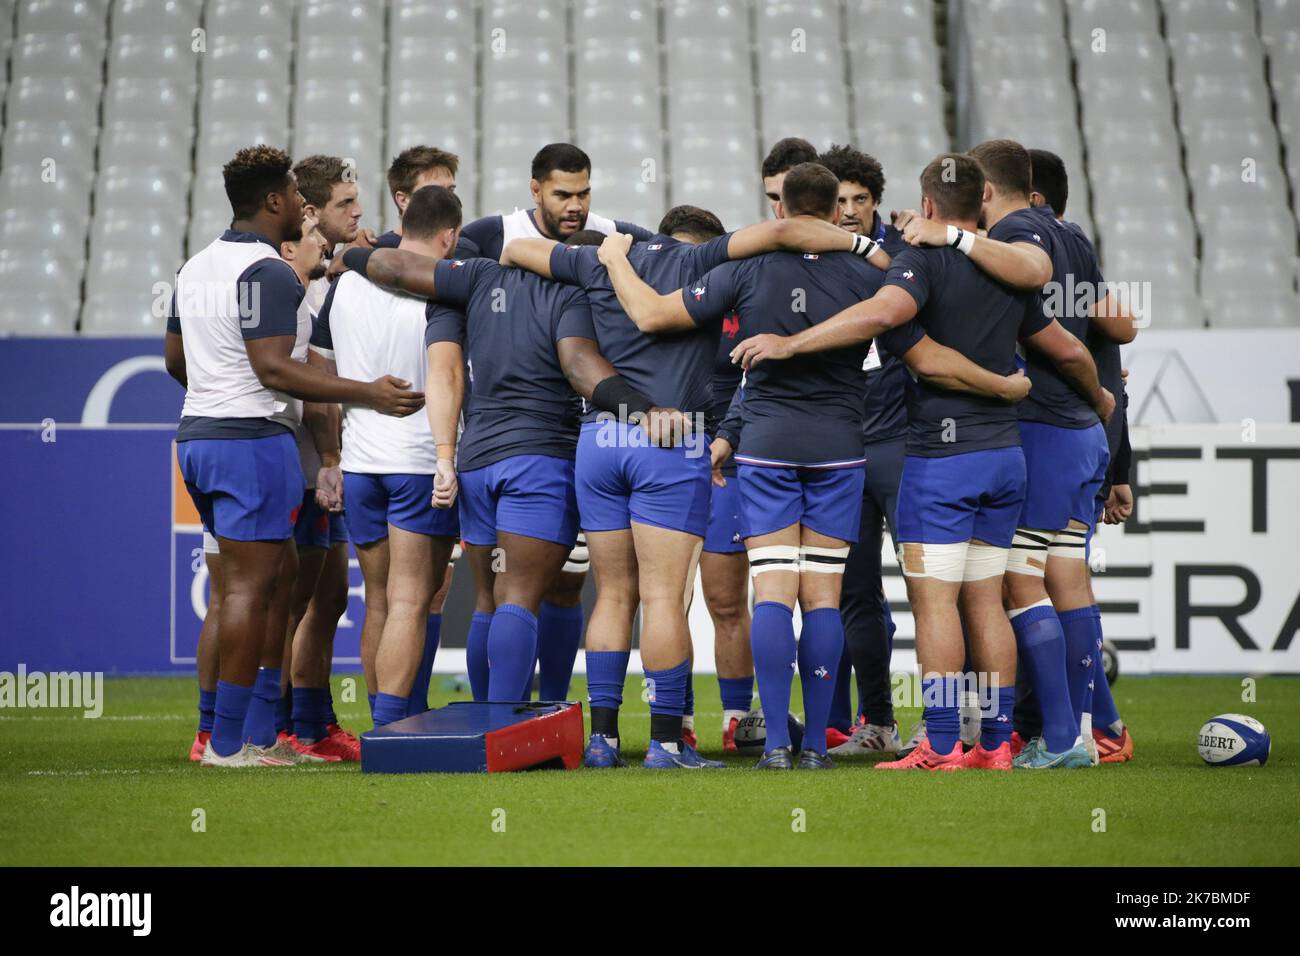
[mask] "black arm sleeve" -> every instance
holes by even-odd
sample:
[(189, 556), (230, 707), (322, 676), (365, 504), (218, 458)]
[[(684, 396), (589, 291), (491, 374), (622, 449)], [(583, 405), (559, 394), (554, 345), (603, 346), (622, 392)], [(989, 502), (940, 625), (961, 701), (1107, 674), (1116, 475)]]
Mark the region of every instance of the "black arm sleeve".
[(1123, 407), (1115, 413), (1123, 415), (1121, 435), (1115, 458), (1111, 467), (1111, 485), (1131, 485), (1130, 476), (1132, 464), (1132, 455), (1127, 418), (1127, 395), (1125, 391), (1122, 401)]

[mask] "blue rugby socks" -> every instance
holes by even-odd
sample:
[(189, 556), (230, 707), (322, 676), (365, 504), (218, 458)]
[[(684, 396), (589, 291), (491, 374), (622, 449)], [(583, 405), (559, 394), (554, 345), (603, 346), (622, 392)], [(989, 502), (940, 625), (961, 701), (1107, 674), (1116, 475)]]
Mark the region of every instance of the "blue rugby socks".
[(981, 729), (980, 742), (985, 750), (996, 750), (1002, 743), (1009, 742), (1013, 727), (1012, 717), (1015, 704), (1016, 690), (1014, 686), (1008, 687), (999, 687), (997, 691), (995, 715), (989, 716), (985, 715), (981, 717)]
[(1099, 616), (1094, 616), (1095, 606), (1087, 606), (1057, 614), (1064, 634), (1066, 671), (1073, 718), (1082, 727), (1082, 714), (1092, 714), (1093, 685), (1095, 669), (1095, 659), (1100, 656), (1101, 633)]
[[(826, 730), (832, 706), (832, 698), (837, 695), (841, 662), (847, 662), (841, 614), (837, 607), (815, 609), (803, 615), (801, 634), (797, 650), (798, 666), (803, 696), (806, 725), (802, 749), (826, 754)], [(848, 679), (844, 679), (845, 717), (849, 715), (848, 702)], [(771, 734), (770, 719), (767, 733)]]
[(630, 653), (626, 651), (597, 651), (587, 650), (585, 656), (587, 671), (588, 695), (591, 714), (591, 734), (606, 737), (616, 747), (619, 736), (618, 717), (629, 661)]
[(218, 681), (214, 703), (214, 723), (210, 742), (215, 752), (220, 756), (229, 756), (239, 751), (244, 743), (244, 727), (253, 694), (254, 688)]
[(217, 694), (215, 690), (207, 691), (200, 689), (199, 694), (199, 718), (198, 731), (203, 732), (212, 732), (215, 718), (215, 714)]
[(488, 699), (494, 701), (519, 701), (528, 699), (537, 645), (537, 618), (526, 608), (513, 604), (504, 604), (497, 607), (489, 629), (487, 644), (489, 667)]
[(833, 670), (834, 675), (833, 694), (829, 710), (828, 725), (846, 734), (850, 733), (853, 724), (851, 691), (852, 671), (850, 656), (846, 647), (837, 665)]
[(420, 665), (415, 677), (408, 700), (408, 717), (428, 711), (428, 694), (431, 678), (431, 669), (439, 646), (442, 618), (442, 614), (430, 614), (427, 620), (424, 646)]
[(544, 700), (567, 700), (576, 656), (581, 642), (583, 622), (583, 609), (581, 605), (565, 607), (542, 601), (538, 616), (539, 699)]
[(1096, 619), (1098, 647), (1094, 655), (1094, 666), (1092, 700), (1093, 725), (1111, 738), (1119, 739), (1123, 732), (1123, 723), (1114, 700), (1110, 685), (1106, 676), (1100, 644), (1103, 637), (1101, 626), (1101, 614), (1097, 605), (1092, 605), (1089, 609)]
[(309, 744), (327, 736), (327, 726), (330, 722), (329, 691), (323, 688), (306, 688), (294, 687), (292, 691), (293, 717), (293, 732), (302, 743)]
[(276, 711), (280, 697), (281, 670), (277, 668), (269, 668), (261, 667), (258, 671), (246, 715), (243, 736), (253, 744), (263, 747), (274, 746), (276, 739)]
[(1015, 634), (1020, 662), (1026, 669), (1040, 706), (1045, 746), (1049, 752), (1060, 753), (1072, 747), (1079, 735), (1079, 728), (1073, 717), (1065, 660), (1065, 639), (1060, 621), (1050, 602), (1045, 600), (1026, 609), (1012, 612), (1011, 623)]
[(487, 644), (493, 614), (476, 610), (472, 617), (467, 636), (467, 668), (472, 696), (475, 701), (488, 701), (489, 679), (489, 670)]
[(374, 711), (374, 726), (379, 727), (403, 719), (406, 715), (409, 700), (409, 696), (400, 696), (381, 692), (376, 695)]
[(649, 702), (651, 717), (650, 737), (671, 752), (677, 753), (682, 729), (682, 720), (691, 670), (691, 662), (689, 657), (673, 667), (663, 670), (643, 669), (650, 695)]
[(931, 677), (922, 678), (921, 685), (925, 727), (931, 751), (939, 755), (949, 755), (960, 738), (960, 697), (963, 678), (959, 676)]
[(744, 713), (750, 710), (753, 697), (754, 678), (752, 674), (747, 676), (735, 678), (718, 677), (722, 705), (724, 712), (737, 711)]
[(763, 601), (754, 606), (751, 625), (751, 645), (758, 689), (766, 724), (766, 750), (791, 746), (787, 716), (791, 697), (791, 687), (797, 654), (792, 608), (775, 601)]

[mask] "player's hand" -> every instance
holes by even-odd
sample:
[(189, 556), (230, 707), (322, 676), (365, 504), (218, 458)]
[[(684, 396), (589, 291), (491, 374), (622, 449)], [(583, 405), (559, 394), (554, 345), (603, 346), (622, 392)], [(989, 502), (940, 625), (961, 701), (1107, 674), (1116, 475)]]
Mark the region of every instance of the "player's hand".
[(1131, 485), (1113, 485), (1105, 505), (1104, 516), (1104, 524), (1119, 524), (1127, 520), (1132, 514), (1134, 503)]
[(690, 417), (676, 408), (651, 407), (644, 417), (643, 428), (655, 447), (675, 447), (681, 445), (692, 430)]
[(601, 263), (608, 265), (612, 259), (626, 257), (632, 243), (632, 235), (615, 232), (606, 236), (598, 249), (598, 258)]
[(365, 248), (374, 248), (377, 242), (377, 236), (372, 229), (364, 228), (358, 230), (357, 234), (350, 247)]
[(719, 437), (713, 440), (710, 445), (710, 452), (712, 475), (712, 483), (717, 486), (726, 487), (726, 480), (721, 471), (722, 467), (731, 456), (733, 452), (733, 448), (727, 439)]
[(1129, 376), (1129, 369), (1125, 368), (1121, 368), (1121, 375), (1122, 381), (1126, 386)]
[(1003, 377), (1003, 385), (1000, 392), (999, 397), (1005, 401), (1012, 402), (1019, 402), (1027, 396), (1031, 388), (1032, 384), (1025, 374), (1024, 369), (1020, 368), (1013, 373)]
[(1114, 395), (1108, 390), (1103, 387), (1100, 390), (1099, 397), (1094, 404), (1094, 408), (1103, 424), (1108, 423), (1115, 411), (1116, 405), (1116, 401)]
[(947, 226), (938, 222), (915, 216), (908, 220), (907, 224), (902, 230), (904, 239), (912, 246), (938, 247), (947, 245)]
[(732, 350), (730, 357), (732, 363), (741, 365), (743, 369), (747, 370), (763, 361), (770, 360), (782, 360), (790, 357), (795, 353), (788, 337), (767, 333), (762, 333), (746, 339)]
[(453, 461), (445, 458), (439, 458), (437, 462), (433, 485), (432, 502), (434, 508), (445, 509), (451, 508), (454, 504), (458, 493), (458, 481)]
[(891, 210), (890, 217), (892, 223), (901, 233), (912, 220), (922, 218), (916, 210), (910, 209), (904, 209), (902, 210)]
[(330, 513), (340, 513), (343, 509), (343, 479), (341, 469), (337, 466), (322, 466), (318, 471), (315, 496), (318, 506)]
[(380, 413), (397, 417), (406, 417), (420, 410), (424, 405), (424, 392), (411, 391), (411, 383), (392, 376), (385, 375), (370, 383), (371, 398), (365, 403)]

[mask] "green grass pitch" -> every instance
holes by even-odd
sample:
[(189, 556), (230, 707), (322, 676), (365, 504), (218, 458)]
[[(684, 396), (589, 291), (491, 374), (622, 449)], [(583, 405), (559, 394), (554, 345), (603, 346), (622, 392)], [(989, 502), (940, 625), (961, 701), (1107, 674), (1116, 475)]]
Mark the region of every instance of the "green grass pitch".
[[(240, 771), (206, 770), (186, 761), (196, 718), (194, 682), (187, 679), (114, 679), (106, 681), (104, 719), (87, 720), (66, 711), (4, 711), (0, 726), (0, 865), (457, 865), (462, 864), (611, 865), (1295, 865), (1300, 863), (1300, 744), (1300, 680), (1262, 677), (1254, 703), (1242, 703), (1240, 677), (1125, 677), (1115, 687), (1117, 700), (1136, 737), (1136, 758), (1131, 764), (1045, 773), (874, 774), (870, 760), (844, 761), (835, 773), (751, 773), (752, 758), (734, 759), (727, 771), (654, 773), (640, 769), (479, 775), (363, 776), (356, 765)], [(1273, 754), (1264, 768), (1208, 768), (1195, 753), (1195, 733), (1206, 719), (1222, 712), (1245, 712), (1262, 720), (1273, 736)], [(715, 679), (696, 677), (697, 723), (703, 752), (718, 754), (720, 710)], [(632, 678), (622, 719), (625, 756), (638, 763), (647, 741), (648, 714)], [(362, 703), (341, 705), (340, 716), (355, 731), (369, 726)], [(468, 696), (435, 675), (434, 704)], [(203, 810), (206, 832), (194, 832), (197, 809)], [(903, 710), (898, 716), (905, 730), (917, 713)], [(585, 685), (575, 679), (573, 698), (585, 699)], [(1096, 832), (1097, 810), (1104, 811), (1105, 832)]]

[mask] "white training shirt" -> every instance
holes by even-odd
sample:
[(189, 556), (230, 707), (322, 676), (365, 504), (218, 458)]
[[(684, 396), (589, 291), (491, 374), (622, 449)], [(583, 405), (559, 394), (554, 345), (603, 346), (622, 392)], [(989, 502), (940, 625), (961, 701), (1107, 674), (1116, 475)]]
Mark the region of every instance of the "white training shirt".
[[(413, 390), (424, 391), (426, 375), (425, 330), (429, 305), (425, 300), (390, 292), (349, 271), (335, 280), (318, 315), (311, 341), (312, 349), (336, 362), (338, 376), (367, 382), (388, 374), (410, 382)], [(402, 418), (388, 416), (363, 405), (343, 404), (342, 469), (346, 472), (369, 474), (435, 474), (437, 449), (424, 410)]]

